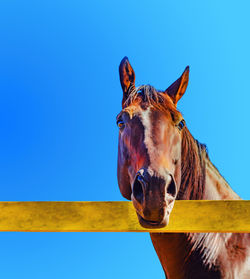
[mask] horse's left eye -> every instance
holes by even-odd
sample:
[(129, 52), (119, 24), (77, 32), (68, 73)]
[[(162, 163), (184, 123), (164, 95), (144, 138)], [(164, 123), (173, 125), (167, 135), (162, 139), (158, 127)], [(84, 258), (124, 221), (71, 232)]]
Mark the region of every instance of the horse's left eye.
[(185, 120), (183, 119), (178, 123), (177, 128), (180, 130), (182, 130), (185, 125)]
[(119, 128), (120, 129), (124, 127), (124, 122), (122, 120), (118, 120), (117, 123), (117, 125)]

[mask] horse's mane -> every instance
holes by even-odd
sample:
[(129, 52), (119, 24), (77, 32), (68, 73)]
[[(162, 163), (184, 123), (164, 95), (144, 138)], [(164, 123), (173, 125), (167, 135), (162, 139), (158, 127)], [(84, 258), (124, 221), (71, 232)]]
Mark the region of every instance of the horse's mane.
[[(208, 158), (207, 150), (205, 145), (200, 143), (195, 139), (193, 137), (186, 126), (182, 129), (182, 171), (181, 186), (178, 194), (177, 199), (203, 199), (206, 175), (205, 170), (205, 158)], [(124, 104), (124, 108), (132, 104), (137, 103), (143, 108), (150, 106), (162, 111), (168, 115), (171, 116), (172, 120), (179, 119), (181, 115), (172, 101), (172, 99), (168, 96), (166, 92), (156, 90), (153, 86), (149, 85), (141, 85), (143, 86), (135, 87), (133, 86), (129, 89), (128, 96)]]
[(181, 173), (182, 171), (181, 180), (181, 184), (177, 199), (181, 199), (196, 200), (203, 199), (206, 177), (206, 173), (205, 169), (206, 167), (205, 162), (205, 158), (208, 158), (208, 155), (206, 145), (199, 143), (197, 139), (196, 141), (193, 137), (186, 126), (185, 126), (183, 130), (182, 143), (182, 166)]

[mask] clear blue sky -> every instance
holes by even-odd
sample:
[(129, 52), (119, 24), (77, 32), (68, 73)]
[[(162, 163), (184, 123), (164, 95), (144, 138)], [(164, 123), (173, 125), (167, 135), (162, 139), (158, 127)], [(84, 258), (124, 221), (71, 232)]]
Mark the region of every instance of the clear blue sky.
[[(136, 84), (150, 84), (160, 89), (165, 89), (181, 74), (186, 65), (190, 65), (190, 82), (186, 93), (179, 106), (193, 135), (207, 145), (211, 159), (236, 192), (244, 199), (250, 199), (249, 170), (249, 104), (250, 100), (249, 79), (250, 74), (249, 1), (129, 1), (23, 1), (1, 0), (0, 7), (0, 173), (1, 190), (0, 201), (94, 201), (123, 200), (118, 188), (116, 176), (117, 146), (118, 131), (115, 122), (115, 116), (119, 113), (122, 94), (119, 82), (118, 67), (121, 59), (127, 54), (136, 74)], [(61, 278), (165, 278), (148, 235), (141, 233), (0, 233), (0, 278)]]

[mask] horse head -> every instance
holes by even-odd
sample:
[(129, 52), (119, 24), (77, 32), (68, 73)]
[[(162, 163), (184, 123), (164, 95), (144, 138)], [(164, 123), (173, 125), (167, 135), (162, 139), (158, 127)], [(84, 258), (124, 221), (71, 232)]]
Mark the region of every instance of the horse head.
[(181, 114), (176, 107), (178, 101), (184, 94), (188, 84), (189, 70), (188, 66), (179, 79), (178, 79), (164, 91), (158, 91), (150, 85), (135, 87), (135, 73), (126, 56), (120, 63), (119, 72), (121, 85), (123, 90), (122, 109), (117, 118), (117, 124), (119, 128), (118, 167), (118, 182), (120, 190), (123, 196), (132, 201), (141, 225), (146, 228), (161, 228), (168, 224), (169, 216), (179, 192), (181, 184), (182, 166), (181, 162), (182, 156), (182, 134), (185, 127), (185, 122)]

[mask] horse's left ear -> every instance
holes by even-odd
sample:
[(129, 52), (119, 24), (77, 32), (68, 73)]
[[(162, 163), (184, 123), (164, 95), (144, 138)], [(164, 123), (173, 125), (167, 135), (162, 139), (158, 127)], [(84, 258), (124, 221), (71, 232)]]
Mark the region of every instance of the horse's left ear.
[(122, 60), (120, 64), (119, 69), (120, 80), (123, 92), (123, 97), (122, 104), (123, 106), (126, 101), (126, 100), (128, 97), (129, 88), (135, 84), (135, 74), (133, 69), (129, 62), (128, 58), (125, 56)]
[(189, 75), (189, 66), (187, 66), (184, 71), (180, 78), (176, 80), (173, 84), (168, 87), (165, 92), (166, 93), (170, 96), (173, 101), (174, 104), (176, 105), (179, 100), (184, 94), (188, 85)]

